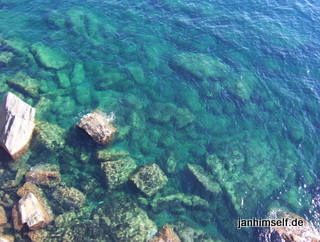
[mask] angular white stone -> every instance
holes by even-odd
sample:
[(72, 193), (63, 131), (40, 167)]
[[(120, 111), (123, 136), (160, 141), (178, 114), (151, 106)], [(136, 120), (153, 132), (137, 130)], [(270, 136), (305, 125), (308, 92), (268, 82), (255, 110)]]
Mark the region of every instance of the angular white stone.
[(39, 201), (34, 194), (29, 192), (24, 197), (20, 199), (18, 208), (20, 215), (20, 219), (22, 224), (27, 223), (27, 224), (30, 229), (35, 228), (41, 227), (45, 224), (46, 220), (46, 214), (44, 213), (42, 204)]
[(30, 140), (31, 140), (33, 131), (35, 126), (34, 119), (35, 113), (35, 109), (29, 105), (13, 94), (9, 92), (6, 96), (1, 104), (0, 109), (0, 145), (11, 155), (13, 159), (17, 158), (27, 147)]

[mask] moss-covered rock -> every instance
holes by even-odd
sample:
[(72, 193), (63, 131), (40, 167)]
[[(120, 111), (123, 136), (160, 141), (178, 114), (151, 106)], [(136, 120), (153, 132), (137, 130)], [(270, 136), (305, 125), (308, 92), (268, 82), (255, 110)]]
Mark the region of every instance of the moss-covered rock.
[(60, 50), (51, 48), (39, 43), (32, 45), (32, 50), (33, 54), (35, 57), (43, 67), (47, 68), (56, 69), (60, 69), (67, 65), (68, 61), (66, 57)]
[(178, 108), (176, 112), (175, 118), (177, 127), (180, 128), (182, 128), (186, 126), (194, 121), (196, 117), (193, 113), (191, 113), (189, 109), (185, 108)]
[(84, 205), (86, 197), (82, 192), (75, 188), (71, 187), (63, 186), (61, 186), (56, 188), (52, 195), (56, 202), (63, 206), (65, 209), (70, 210), (78, 209), (82, 207)]
[(48, 149), (52, 151), (56, 150), (57, 149), (61, 149), (65, 148), (66, 144), (65, 138), (66, 136), (66, 130), (56, 125), (51, 124), (47, 122), (36, 122), (35, 133), (35, 143), (37, 143), (44, 146)]
[(69, 77), (68, 72), (64, 70), (61, 70), (57, 71), (57, 76), (59, 83), (60, 87), (64, 88), (68, 88), (72, 85), (71, 84)]
[(214, 58), (205, 54), (199, 53), (184, 52), (184, 53), (179, 54), (174, 57), (174, 64), (178, 67), (192, 75), (196, 78), (203, 80), (208, 78), (221, 79), (226, 78), (229, 67), (216, 58)]
[(150, 220), (146, 212), (137, 206), (136, 204), (129, 200), (124, 198), (118, 198), (101, 205), (94, 216), (97, 217), (100, 225), (106, 227), (110, 231), (109, 234), (114, 241), (133, 242), (147, 242), (155, 235), (157, 231), (157, 227), (152, 220)]
[(109, 189), (113, 189), (118, 187), (126, 182), (129, 178), (132, 172), (136, 169), (136, 165), (134, 160), (129, 157), (128, 157), (113, 161), (101, 162), (101, 168), (105, 174), (106, 182)]
[(97, 159), (104, 161), (113, 161), (125, 158), (129, 156), (129, 153), (126, 151), (120, 151), (107, 149), (105, 150), (101, 150), (97, 151)]
[(76, 84), (80, 84), (84, 82), (85, 80), (85, 73), (84, 68), (82, 63), (76, 62), (78, 63), (75, 63), (73, 71), (71, 75), (71, 83)]
[(148, 196), (152, 196), (153, 195), (160, 189), (165, 185), (168, 180), (167, 178), (158, 165), (154, 164), (152, 164), (143, 167), (139, 169), (139, 171), (131, 177), (131, 179), (138, 189), (146, 195)]

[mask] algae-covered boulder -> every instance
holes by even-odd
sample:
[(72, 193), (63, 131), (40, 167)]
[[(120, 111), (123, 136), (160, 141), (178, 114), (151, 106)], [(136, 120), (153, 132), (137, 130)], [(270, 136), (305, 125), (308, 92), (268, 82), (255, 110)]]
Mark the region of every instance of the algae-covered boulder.
[(249, 100), (253, 93), (256, 83), (257, 85), (258, 80), (257, 76), (252, 72), (248, 71), (246, 71), (238, 73), (237, 77), (235, 77), (231, 78), (229, 82), (225, 84), (227, 87), (229, 92), (230, 92), (239, 98), (243, 100)]
[(33, 54), (35, 57), (43, 67), (47, 68), (56, 69), (60, 69), (67, 65), (68, 61), (66, 57), (60, 50), (51, 48), (39, 43), (32, 45), (32, 50)]
[(146, 195), (148, 196), (152, 196), (153, 195), (160, 189), (165, 185), (168, 180), (164, 173), (163, 172), (158, 165), (154, 164), (152, 164), (143, 167), (139, 169), (139, 171), (131, 177), (131, 179), (138, 189)]
[(31, 168), (30, 171), (25, 174), (25, 178), (27, 182), (30, 182), (35, 184), (53, 187), (59, 184), (60, 184), (61, 180), (60, 170), (58, 166), (56, 165), (45, 163), (47, 164), (39, 164)]
[(129, 74), (134, 80), (137, 84), (143, 84), (145, 81), (145, 77), (144, 72), (142, 68), (142, 67), (139, 66), (134, 64), (131, 64), (127, 66), (127, 69)]
[(70, 210), (82, 208), (81, 207), (84, 205), (86, 197), (82, 192), (75, 188), (71, 187), (61, 186), (62, 187), (58, 187), (52, 194), (53, 198), (66, 209)]
[(6, 65), (10, 62), (14, 55), (12, 52), (4, 51), (0, 51), (0, 67), (2, 63), (3, 64)]
[(105, 150), (99, 150), (97, 153), (97, 159), (105, 161), (113, 161), (117, 160), (122, 159), (129, 156), (129, 153), (126, 151), (115, 151), (107, 149)]
[(218, 79), (222, 79), (226, 77), (229, 67), (216, 58), (214, 58), (205, 54), (199, 53), (184, 52), (184, 53), (179, 54), (174, 57), (174, 65), (192, 75), (196, 78), (202, 80), (210, 78)]
[(112, 237), (113, 241), (134, 242), (147, 242), (155, 235), (157, 231), (157, 227), (154, 222), (150, 219), (145, 211), (140, 208), (134, 203), (128, 199), (122, 198), (117, 198), (107, 202), (99, 207), (95, 215), (93, 216), (98, 217), (99, 225), (102, 227), (108, 228), (109, 232), (108, 234)]
[(113, 189), (125, 183), (129, 178), (132, 172), (136, 169), (136, 165), (134, 160), (130, 157), (126, 157), (115, 161), (110, 161), (102, 162), (101, 164), (101, 168), (105, 174), (106, 182), (109, 189)]
[(61, 149), (65, 147), (66, 145), (65, 136), (66, 138), (66, 130), (56, 125), (48, 123), (49, 122), (36, 122), (35, 133), (35, 142), (39, 142), (37, 143), (44, 146), (49, 150), (53, 151), (57, 149)]
[(8, 86), (19, 92), (24, 95), (35, 98), (38, 97), (39, 91), (40, 91), (40, 87), (41, 85), (39, 81), (35, 79), (30, 77), (27, 75), (23, 73), (17, 73), (16, 75), (11, 78), (8, 78), (6, 82), (7, 82)]
[(186, 126), (194, 121), (196, 117), (193, 113), (191, 113), (189, 109), (185, 108), (178, 108), (176, 112), (175, 118), (176, 120), (176, 124), (178, 128), (182, 128)]
[(205, 200), (199, 197), (194, 195), (190, 195), (182, 193), (176, 193), (178, 194), (174, 194), (163, 197), (156, 197), (152, 200), (151, 204), (152, 208), (155, 212), (159, 212), (165, 210), (174, 211), (181, 208), (181, 206), (188, 208), (206, 210), (210, 209), (209, 208), (209, 203)]
[(166, 122), (170, 121), (172, 117), (176, 114), (177, 107), (174, 104), (170, 103), (156, 103), (149, 107), (150, 110), (149, 114), (149, 118), (155, 121), (163, 123)]
[(99, 226), (93, 221), (85, 221), (74, 225), (66, 229), (60, 241), (66, 241), (64, 242), (71, 241), (84, 241), (88, 242), (103, 241), (110, 242), (112, 241), (109, 237), (108, 233), (105, 231), (103, 227)]
[(219, 184), (213, 180), (213, 177), (200, 166), (198, 165), (188, 164), (187, 167), (188, 169), (195, 178), (205, 189), (207, 191), (213, 194), (214, 195), (218, 195), (220, 192), (221, 194), (221, 188)]

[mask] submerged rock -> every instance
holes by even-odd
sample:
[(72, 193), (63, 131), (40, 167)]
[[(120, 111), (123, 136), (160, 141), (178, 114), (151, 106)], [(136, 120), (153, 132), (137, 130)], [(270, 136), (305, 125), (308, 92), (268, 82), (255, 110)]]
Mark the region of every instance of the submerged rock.
[(106, 228), (111, 232), (107, 233), (111, 236), (114, 241), (147, 242), (155, 235), (157, 231), (157, 227), (153, 221), (149, 219), (147, 213), (130, 200), (123, 198), (118, 198), (108, 202), (99, 207), (94, 217), (98, 217), (98, 221), (101, 227)]
[(47, 68), (58, 69), (60, 69), (64, 67), (68, 63), (67, 59), (62, 52), (56, 49), (53, 49), (46, 46), (42, 44), (36, 44), (32, 45), (32, 50), (34, 55), (41, 65)]
[(25, 224), (32, 230), (36, 230), (46, 226), (53, 220), (53, 214), (43, 193), (42, 190), (35, 185), (28, 182), (16, 192), (21, 198), (18, 203), (13, 207), (12, 212), (12, 217), (14, 224), (14, 228), (19, 231), (23, 228)]
[(65, 208), (69, 210), (75, 209), (79, 209), (80, 208), (84, 205), (86, 197), (85, 196), (82, 192), (75, 188), (71, 187), (58, 187), (53, 193), (52, 195), (55, 200)]
[[(313, 242), (320, 241), (320, 234), (318, 230), (310, 223), (303, 218), (293, 213), (282, 211), (281, 210), (277, 211), (274, 210), (269, 213), (268, 219), (278, 219), (281, 221), (287, 221), (288, 226), (274, 226), (268, 228), (264, 230), (262, 234), (260, 234), (260, 239), (264, 239), (263, 238), (274, 241), (298, 242), (306, 242), (311, 241)], [(293, 221), (302, 223), (302, 226), (291, 226)], [(261, 240), (264, 241), (266, 240)]]
[(172, 210), (181, 209), (181, 206), (189, 208), (196, 209), (208, 210), (209, 208), (209, 203), (205, 200), (197, 196), (193, 195), (189, 195), (182, 193), (179, 193), (175, 194), (163, 197), (157, 197), (152, 200), (151, 205), (154, 211), (158, 212), (165, 210)]
[(14, 55), (12, 52), (4, 51), (2, 52), (0, 52), (0, 64), (2, 63), (6, 65), (11, 61)]
[(221, 193), (221, 188), (219, 184), (220, 183), (215, 182), (213, 179), (212, 175), (208, 174), (202, 167), (198, 165), (188, 164), (187, 167), (189, 171), (193, 174), (196, 179), (205, 189), (207, 191), (213, 194), (214, 195)]
[(107, 185), (109, 189), (113, 189), (125, 183), (129, 178), (131, 174), (136, 168), (137, 167), (134, 160), (132, 158), (129, 157), (121, 159), (114, 161), (101, 162), (101, 169), (104, 171)]
[(61, 181), (60, 169), (57, 165), (47, 164), (41, 164), (31, 168), (30, 171), (25, 174), (25, 178), (27, 182), (29, 182), (37, 184), (46, 186), (53, 187), (59, 184)]
[(7, 79), (6, 83), (7, 81), (8, 86), (14, 89), (22, 94), (35, 98), (39, 96), (40, 83), (38, 80), (34, 79), (23, 73), (19, 73), (14, 76), (14, 77)]
[(152, 242), (181, 242), (180, 238), (178, 236), (174, 231), (172, 227), (169, 226), (171, 225), (165, 224), (161, 230), (157, 233), (156, 237), (153, 238), (149, 241)]
[(48, 235), (48, 232), (46, 230), (42, 229), (34, 231), (32, 231), (27, 233), (28, 236), (32, 242), (41, 242), (46, 240)]
[(153, 164), (142, 167), (136, 174), (134, 174), (131, 178), (131, 179), (138, 189), (146, 195), (148, 196), (152, 196), (153, 195), (160, 189), (165, 185), (168, 180), (164, 173), (163, 172), (158, 165), (154, 164)]
[(35, 125), (34, 123), (35, 109), (29, 105), (13, 94), (9, 92), (4, 99), (0, 107), (0, 144), (11, 156), (14, 159), (18, 158), (27, 148), (32, 136)]
[(129, 153), (125, 151), (115, 151), (115, 152), (108, 150), (99, 150), (97, 153), (97, 159), (105, 161), (109, 161), (122, 159), (129, 156)]
[(7, 218), (6, 213), (3, 207), (1, 205), (0, 208), (0, 226), (2, 226), (6, 224), (7, 222)]
[(36, 122), (35, 133), (35, 140), (37, 141), (48, 149), (52, 151), (59, 149), (65, 148), (66, 144), (65, 138), (66, 136), (66, 130), (56, 125), (48, 123), (49, 122)]
[(110, 122), (114, 119), (114, 115), (106, 116), (103, 112), (97, 110), (84, 116), (81, 120), (77, 125), (80, 128), (86, 131), (86, 133), (92, 137), (97, 143), (102, 144), (108, 144), (114, 136), (117, 130)]
[(182, 69), (197, 78), (203, 79), (212, 78), (218, 79), (225, 78), (228, 70), (228, 66), (217, 59), (202, 53), (196, 53), (186, 52), (176, 55), (174, 58), (174, 63), (177, 67)]

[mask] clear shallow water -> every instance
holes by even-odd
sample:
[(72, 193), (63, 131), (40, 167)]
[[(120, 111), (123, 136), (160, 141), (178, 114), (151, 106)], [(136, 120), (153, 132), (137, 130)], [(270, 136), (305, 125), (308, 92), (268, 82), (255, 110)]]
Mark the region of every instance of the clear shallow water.
[[(89, 204), (95, 204), (105, 199), (105, 186), (94, 157), (88, 163), (79, 162), (79, 157), (84, 153), (93, 157), (97, 147), (86, 137), (76, 132), (73, 128), (83, 114), (98, 107), (107, 113), (113, 111), (116, 115), (115, 125), (120, 129), (130, 128), (125, 138), (112, 145), (128, 151), (139, 166), (156, 162), (165, 172), (170, 180), (160, 195), (167, 195), (179, 192), (198, 195), (208, 200), (211, 206), (209, 213), (188, 208), (181, 214), (169, 210), (158, 213), (147, 211), (150, 217), (160, 226), (164, 223), (184, 219), (218, 238), (233, 241), (243, 238), (255, 240), (259, 232), (246, 230), (240, 231), (235, 228), (237, 218), (265, 217), (270, 208), (280, 207), (306, 217), (313, 222), (318, 222), (318, 207), (311, 202), (317, 195), (318, 182), (319, 138), (319, 40), (319, 3), (310, 1), (288, 2), (268, 1), (232, 1), (160, 1), (74, 1), (62, 2), (40, 1), (0, 1), (0, 33), (5, 42), (1, 47), (1, 51), (11, 51), (16, 54), (9, 63), (1, 66), (2, 96), (8, 89), (5, 83), (7, 78), (21, 71), (36, 80), (40, 87), (37, 96), (24, 95), (24, 100), (36, 106), (41, 95), (51, 103), (45, 110), (38, 109), (38, 119), (50, 122), (68, 130), (71, 143), (76, 152), (67, 157), (63, 152), (47, 157), (45, 153), (34, 153), (27, 162), (32, 165), (43, 161), (44, 157), (51, 162), (59, 164), (66, 183), (84, 190), (83, 185), (91, 180), (95, 181), (96, 190), (87, 194)], [(204, 193), (185, 167), (188, 163), (203, 166), (223, 188), (219, 197)], [(35, 57), (35, 43), (40, 43), (58, 52), (56, 59), (63, 55), (68, 64), (59, 70), (47, 68)], [(205, 163), (209, 154), (216, 154), (223, 167), (219, 169)], [(176, 170), (169, 174), (167, 159), (174, 157)], [(60, 82), (58, 73), (69, 78), (70, 83)], [(141, 196), (127, 187), (126, 192), (135, 198)], [(205, 66), (197, 72), (197, 64)], [(189, 116), (187, 124), (180, 120)], [(212, 63), (213, 67), (219, 66), (212, 75)], [(198, 61), (189, 63), (190, 58)]]

